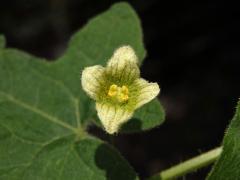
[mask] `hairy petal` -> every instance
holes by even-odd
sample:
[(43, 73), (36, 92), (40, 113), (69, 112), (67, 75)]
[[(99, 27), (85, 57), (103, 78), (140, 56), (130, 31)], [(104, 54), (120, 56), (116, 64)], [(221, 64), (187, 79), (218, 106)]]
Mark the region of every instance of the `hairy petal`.
[(160, 90), (160, 89), (157, 83), (150, 83), (147, 81), (141, 78), (136, 80), (135, 79), (134, 86), (138, 89), (139, 93), (139, 94), (137, 98), (137, 101), (135, 109), (136, 109), (149, 102), (152, 100), (159, 94)]
[(98, 95), (98, 91), (100, 90), (101, 86), (103, 86), (104, 82), (104, 72), (105, 68), (99, 65), (95, 65), (95, 66), (88, 67), (83, 70), (81, 80), (83, 90), (92, 98), (95, 100), (96, 100)]
[(138, 64), (138, 59), (133, 49), (129, 46), (122, 46), (116, 50), (111, 58), (108, 62), (107, 67), (107, 71), (110, 76), (114, 77), (115, 82), (116, 81), (128, 83), (132, 82), (140, 76), (140, 72), (137, 62)]
[(132, 117), (133, 113), (134, 112), (129, 111), (126, 109), (122, 108), (109, 104), (102, 102), (104, 103), (98, 103), (97, 101), (96, 106), (98, 116), (103, 125), (105, 129), (109, 134), (113, 134), (118, 132), (122, 124), (126, 122)]

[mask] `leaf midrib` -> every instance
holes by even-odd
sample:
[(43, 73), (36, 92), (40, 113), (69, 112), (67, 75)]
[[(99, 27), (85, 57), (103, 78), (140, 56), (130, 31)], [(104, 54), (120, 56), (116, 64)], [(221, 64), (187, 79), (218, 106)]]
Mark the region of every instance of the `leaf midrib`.
[(0, 91), (0, 95), (1, 95), (6, 98), (9, 102), (13, 103), (25, 109), (35, 113), (43, 117), (47, 120), (58, 125), (70, 130), (77, 134), (78, 132), (77, 128), (74, 127), (66, 123), (62, 120), (49, 114), (38, 108), (27, 103), (22, 100), (15, 98), (13, 95)]
[(73, 103), (75, 108), (75, 113), (77, 125), (78, 128), (82, 127), (81, 126), (80, 118), (79, 105), (79, 98), (77, 98), (67, 86), (61, 81), (52, 77), (45, 75), (41, 73), (35, 68), (33, 67), (35, 66), (31, 66), (32, 68), (32, 72), (36, 73), (35, 74), (53, 82), (56, 84), (61, 86), (69, 96), (69, 97)]

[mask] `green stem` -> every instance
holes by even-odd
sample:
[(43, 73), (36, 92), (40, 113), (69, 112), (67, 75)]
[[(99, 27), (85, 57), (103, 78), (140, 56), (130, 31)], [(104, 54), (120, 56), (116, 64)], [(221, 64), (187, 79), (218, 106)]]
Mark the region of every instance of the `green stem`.
[(148, 180), (168, 180), (176, 178), (184, 175), (191, 172), (208, 165), (214, 162), (220, 155), (222, 151), (222, 147), (219, 147), (214, 149), (200, 155), (186, 161), (174, 166), (159, 173), (149, 178)]

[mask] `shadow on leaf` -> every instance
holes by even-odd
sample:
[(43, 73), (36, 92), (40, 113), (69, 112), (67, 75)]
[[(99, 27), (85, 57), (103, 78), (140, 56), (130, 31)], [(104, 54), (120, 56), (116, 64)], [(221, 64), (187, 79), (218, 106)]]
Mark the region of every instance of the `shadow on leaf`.
[(136, 174), (134, 171), (123, 157), (114, 149), (108, 145), (106, 144), (102, 144), (96, 149), (95, 158), (95, 162), (98, 167), (99, 168), (105, 171), (107, 180), (131, 180), (138, 179)]
[(123, 125), (121, 129), (121, 131), (123, 131), (125, 133), (129, 133), (134, 131), (138, 132), (142, 130), (142, 124), (141, 120), (135, 118), (133, 119), (132, 119), (126, 123), (124, 124)]

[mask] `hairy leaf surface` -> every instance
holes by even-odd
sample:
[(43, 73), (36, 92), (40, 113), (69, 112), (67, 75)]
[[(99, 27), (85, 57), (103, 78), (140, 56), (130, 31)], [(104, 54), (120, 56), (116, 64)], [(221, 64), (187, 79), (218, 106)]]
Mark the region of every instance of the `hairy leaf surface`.
[(235, 180), (239, 179), (240, 175), (239, 166), (240, 168), (240, 116), (240, 101), (239, 101), (235, 115), (231, 122), (229, 127), (225, 135), (223, 142), (223, 151), (220, 157), (216, 163), (215, 164), (212, 170), (207, 179), (210, 180)]

